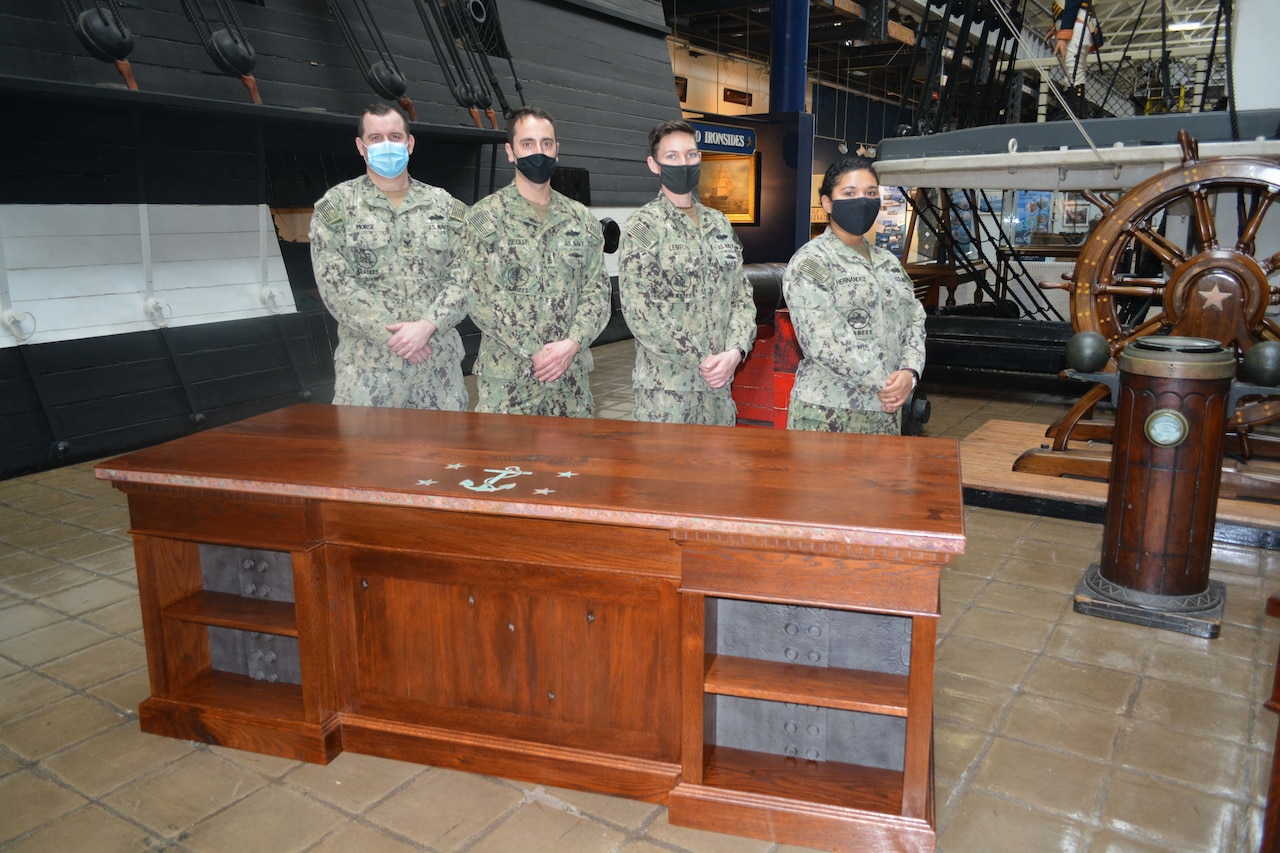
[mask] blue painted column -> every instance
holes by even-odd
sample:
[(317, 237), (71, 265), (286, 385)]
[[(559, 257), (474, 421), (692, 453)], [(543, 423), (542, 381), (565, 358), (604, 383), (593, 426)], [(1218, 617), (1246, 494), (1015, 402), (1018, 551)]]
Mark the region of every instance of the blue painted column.
[(770, 77), (770, 113), (805, 112), (806, 74), (809, 18), (809, 0), (774, 0), (772, 11), (772, 57)]

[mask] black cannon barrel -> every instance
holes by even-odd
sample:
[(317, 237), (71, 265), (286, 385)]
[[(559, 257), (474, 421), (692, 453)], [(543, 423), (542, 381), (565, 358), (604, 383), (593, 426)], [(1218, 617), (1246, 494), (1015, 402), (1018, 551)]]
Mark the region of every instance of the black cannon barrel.
[(782, 288), (783, 274), (786, 268), (786, 263), (769, 262), (756, 264), (744, 264), (743, 268), (753, 292), (753, 297), (756, 307), (756, 325), (773, 325), (775, 311), (783, 305), (783, 292)]

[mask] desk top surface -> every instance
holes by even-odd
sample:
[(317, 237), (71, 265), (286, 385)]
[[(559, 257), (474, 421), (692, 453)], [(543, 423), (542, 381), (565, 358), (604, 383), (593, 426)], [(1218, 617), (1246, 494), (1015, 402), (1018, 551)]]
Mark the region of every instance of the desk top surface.
[(960, 553), (964, 544), (958, 443), (953, 440), (642, 423), (615, 420), (554, 418), (317, 405), (297, 405), (122, 456), (97, 465), (96, 477), (118, 483), (197, 489), (662, 528), (684, 533), (779, 538)]

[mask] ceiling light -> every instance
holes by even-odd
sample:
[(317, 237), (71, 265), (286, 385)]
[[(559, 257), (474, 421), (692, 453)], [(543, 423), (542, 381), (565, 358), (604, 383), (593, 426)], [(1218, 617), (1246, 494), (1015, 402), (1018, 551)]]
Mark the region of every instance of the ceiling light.
[(1168, 26), (1168, 31), (1184, 31), (1202, 28), (1206, 25), (1199, 21), (1182, 21), (1173, 23)]

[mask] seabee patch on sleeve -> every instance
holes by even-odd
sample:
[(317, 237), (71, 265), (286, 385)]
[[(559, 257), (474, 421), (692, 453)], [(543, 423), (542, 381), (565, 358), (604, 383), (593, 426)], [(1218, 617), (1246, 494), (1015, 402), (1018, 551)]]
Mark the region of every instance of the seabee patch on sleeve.
[(487, 242), (492, 240), (496, 236), (497, 228), (496, 220), (491, 212), (483, 208), (472, 208), (466, 214), (465, 218), (468, 225), (480, 239)]
[(315, 212), (319, 215), (324, 224), (330, 228), (336, 228), (342, 224), (343, 220), (343, 216), (341, 212), (338, 208), (328, 197), (320, 199), (315, 208)]
[(449, 218), (453, 221), (461, 223), (465, 220), (467, 210), (467, 206), (461, 201), (454, 199), (450, 207)]
[(645, 221), (629, 223), (628, 234), (637, 246), (645, 251), (652, 250), (658, 241), (658, 233), (651, 223)]
[(806, 257), (799, 261), (796, 268), (798, 273), (803, 276), (814, 280), (821, 284), (827, 283), (831, 277), (829, 269), (822, 262), (810, 257)]

